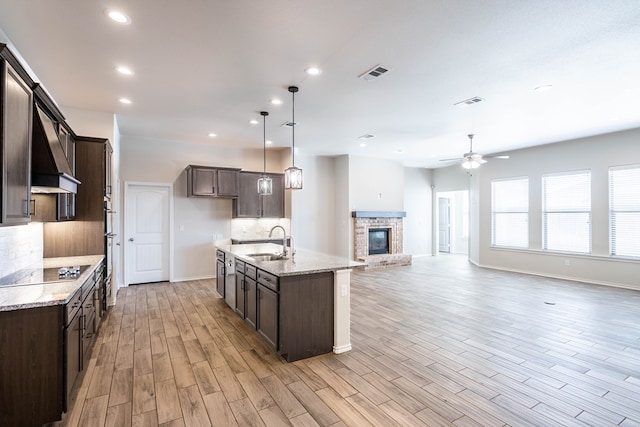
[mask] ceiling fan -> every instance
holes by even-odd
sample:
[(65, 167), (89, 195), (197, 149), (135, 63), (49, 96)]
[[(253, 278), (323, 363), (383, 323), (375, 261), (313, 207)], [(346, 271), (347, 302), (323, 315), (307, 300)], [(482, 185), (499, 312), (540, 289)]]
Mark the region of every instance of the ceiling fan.
[[(501, 159), (507, 159), (510, 157), (507, 155), (503, 155), (491, 156), (493, 155), (484, 156), (480, 154), (473, 151), (473, 140), (474, 134), (467, 134), (470, 141), (470, 147), (469, 152), (463, 154), (461, 164), (463, 168), (468, 169), (476, 169), (482, 164), (486, 163), (486, 159), (490, 158)], [(449, 159), (443, 159), (439, 161), (460, 161), (460, 158), (453, 158)]]

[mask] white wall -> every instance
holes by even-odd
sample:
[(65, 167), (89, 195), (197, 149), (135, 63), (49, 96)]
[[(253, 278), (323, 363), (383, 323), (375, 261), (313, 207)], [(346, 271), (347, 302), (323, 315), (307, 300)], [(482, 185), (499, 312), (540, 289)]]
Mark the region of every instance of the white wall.
[(404, 220), (404, 233), (403, 237), (404, 247), (404, 252), (414, 256), (429, 255), (433, 254), (432, 249), (432, 191), (431, 187), (432, 183), (432, 170), (421, 168), (404, 168), (404, 210), (408, 213)]
[(351, 212), (349, 199), (351, 183), (349, 177), (349, 156), (345, 155), (335, 158), (334, 162), (335, 178), (334, 197), (335, 209), (334, 213), (335, 217), (335, 230), (334, 234), (335, 246), (335, 254), (342, 257), (353, 258), (353, 222), (351, 218)]
[[(472, 203), (472, 217), (477, 216), (479, 222), (477, 227), (478, 239), (478, 263), (484, 266), (598, 283), (630, 287), (640, 289), (640, 262), (619, 261), (609, 257), (608, 182), (608, 167), (613, 166), (640, 163), (640, 129), (631, 130), (547, 145), (512, 152), (509, 160), (492, 160), (482, 166), (477, 175), (477, 187), (472, 186), (472, 199), (477, 198), (477, 206)], [(542, 174), (583, 169), (592, 170), (592, 256), (576, 256), (542, 252), (541, 179)], [(491, 179), (529, 176), (530, 196), (530, 250), (522, 251), (491, 248)]]
[(296, 248), (302, 248), (323, 253), (334, 254), (336, 249), (335, 234), (336, 218), (335, 214), (336, 206), (334, 192), (336, 186), (335, 159), (328, 157), (296, 155), (296, 166), (303, 170), (303, 189), (292, 191), (287, 190), (292, 200), (291, 207), (291, 215), (292, 233), (295, 239)]
[[(215, 252), (213, 244), (214, 237), (230, 238), (232, 209), (231, 199), (186, 198), (187, 187), (185, 167), (190, 164), (243, 168), (247, 170), (263, 170), (262, 150), (222, 148), (211, 145), (128, 137), (124, 134), (121, 138), (121, 158), (120, 179), (123, 186), (125, 182), (173, 183), (174, 188), (174, 230), (173, 253), (174, 260), (172, 276), (174, 281), (188, 280), (215, 276)], [(267, 150), (267, 172), (283, 172), (280, 150)], [(179, 231), (182, 224), (184, 231)]]
[(400, 162), (356, 156), (349, 156), (350, 207), (352, 211), (404, 211), (404, 168)]

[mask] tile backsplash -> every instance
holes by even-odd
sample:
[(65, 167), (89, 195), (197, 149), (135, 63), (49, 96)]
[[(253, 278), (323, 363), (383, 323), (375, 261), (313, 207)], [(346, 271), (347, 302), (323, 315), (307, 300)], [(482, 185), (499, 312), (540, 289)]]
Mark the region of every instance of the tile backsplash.
[[(243, 240), (268, 238), (269, 233), (273, 226), (280, 225), (287, 231), (288, 235), (291, 229), (289, 218), (263, 218), (259, 219), (245, 218), (240, 218), (231, 220), (231, 238)], [(275, 237), (282, 238), (282, 231), (278, 230)]]
[(0, 227), (0, 277), (4, 277), (30, 265), (41, 262), (43, 255), (43, 223), (39, 222), (34, 222), (26, 225), (7, 227)]

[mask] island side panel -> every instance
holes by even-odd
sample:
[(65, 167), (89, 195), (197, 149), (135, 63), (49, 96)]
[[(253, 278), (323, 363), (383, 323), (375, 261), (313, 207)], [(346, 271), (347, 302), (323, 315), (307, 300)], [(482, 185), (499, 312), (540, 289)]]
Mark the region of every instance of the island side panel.
[(337, 354), (343, 353), (351, 350), (352, 346), (350, 340), (350, 277), (351, 269), (339, 270), (334, 272), (334, 287), (333, 291), (334, 295), (334, 339), (333, 352)]
[(332, 352), (334, 341), (334, 272), (324, 272), (306, 275), (285, 276), (280, 278), (280, 286), (279, 327), (280, 333), (278, 350), (284, 359), (291, 362), (321, 354)]

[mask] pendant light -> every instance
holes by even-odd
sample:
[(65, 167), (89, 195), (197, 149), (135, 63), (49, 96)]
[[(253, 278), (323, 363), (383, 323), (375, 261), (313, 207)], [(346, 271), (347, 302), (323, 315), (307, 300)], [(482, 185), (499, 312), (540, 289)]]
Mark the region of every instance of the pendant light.
[(299, 90), (297, 86), (289, 86), (288, 91), (292, 93), (292, 119), (291, 123), (292, 133), (292, 166), (285, 170), (285, 189), (302, 189), (302, 169), (295, 167), (295, 128), (296, 124), (295, 119), (295, 93)]
[(263, 117), (263, 173), (262, 177), (258, 179), (257, 187), (259, 195), (272, 195), (272, 179), (266, 175), (266, 117), (269, 113), (265, 111), (261, 111), (260, 113)]

